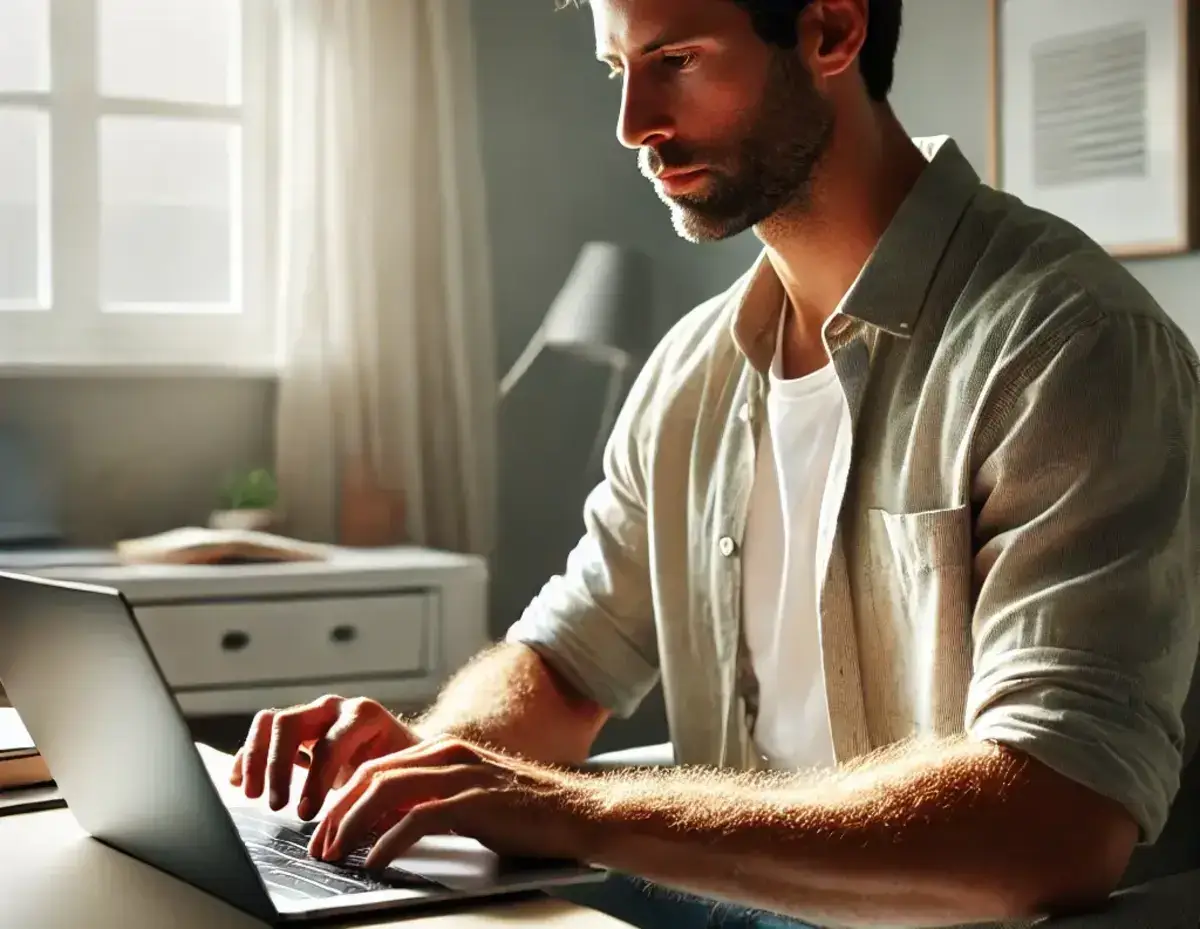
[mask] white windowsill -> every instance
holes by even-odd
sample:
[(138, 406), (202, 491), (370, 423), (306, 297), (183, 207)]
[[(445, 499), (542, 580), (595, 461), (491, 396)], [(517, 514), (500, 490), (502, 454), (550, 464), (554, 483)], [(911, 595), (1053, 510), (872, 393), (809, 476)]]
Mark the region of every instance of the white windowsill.
[(113, 361), (88, 363), (62, 362), (0, 363), (0, 381), (18, 379), (64, 379), (68, 378), (89, 379), (101, 378), (124, 379), (135, 378), (158, 379), (219, 379), (275, 381), (279, 375), (278, 367), (269, 363), (255, 364), (160, 364)]
[(187, 377), (274, 378), (279, 371), (282, 348), (275, 337), (275, 320), (264, 314), (185, 314), (99, 313), (66, 307), (57, 313), (0, 314), (0, 379), (19, 377)]

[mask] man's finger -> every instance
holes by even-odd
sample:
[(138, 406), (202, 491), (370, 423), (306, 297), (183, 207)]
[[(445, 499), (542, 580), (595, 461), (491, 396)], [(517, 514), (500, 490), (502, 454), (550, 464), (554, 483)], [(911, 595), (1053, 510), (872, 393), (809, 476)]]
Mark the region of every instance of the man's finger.
[(487, 783), (490, 779), (490, 772), (482, 766), (455, 766), (442, 768), (390, 770), (374, 778), (365, 787), (355, 791), (353, 798), (343, 797), (321, 824), (325, 827), (324, 846), (320, 857), (329, 860), (337, 860), (366, 841), (373, 828), (389, 813), (409, 810), (432, 801), (445, 800)]
[(265, 772), (275, 710), (269, 709), (258, 712), (252, 721), (247, 740), (241, 751), (242, 757), (242, 778), (246, 796), (252, 799), (260, 797), (263, 791)]
[(495, 760), (496, 757), (460, 740), (453, 738), (443, 738), (419, 743), (389, 756), (396, 766), (419, 768), (444, 767), (477, 764), (482, 760)]
[(347, 782), (335, 802), (322, 818), (310, 839), (308, 850), (313, 857), (321, 859), (325, 858), (329, 840), (345, 813), (371, 785), (375, 779), (384, 769), (378, 761), (372, 761), (364, 764), (357, 769)]
[(352, 754), (350, 760), (343, 764), (333, 784), (333, 789), (338, 790), (345, 786), (350, 779), (361, 765), (374, 758), (387, 754), (386, 749), (376, 748), (376, 741), (372, 740), (364, 743)]
[(392, 861), (407, 851), (418, 841), (426, 836), (448, 834), (454, 829), (454, 813), (456, 804), (454, 800), (431, 802), (414, 807), (380, 837), (371, 849), (365, 859), (365, 868), (371, 870), (384, 868)]
[(318, 858), (325, 858), (333, 836), (342, 818), (372, 784), (376, 778), (384, 775), (387, 771), (407, 769), (411, 765), (417, 765), (416, 759), (429, 757), (435, 759), (446, 756), (434, 752), (415, 754), (415, 749), (411, 748), (387, 755), (384, 759), (364, 763), (351, 775), (334, 804), (321, 820), (309, 843), (310, 854)]
[[(479, 763), (481, 753), (473, 747), (457, 739), (443, 738), (428, 742), (420, 743), (387, 756), (386, 768), (390, 770), (406, 768), (435, 768), (453, 765), (474, 765)], [(328, 845), (341, 818), (370, 784), (371, 779), (383, 770), (379, 766), (368, 763), (358, 768), (343, 786), (343, 792), (335, 804), (323, 818), (309, 842), (310, 854), (318, 858), (326, 857)]]
[(243, 779), (243, 749), (239, 748), (234, 756), (229, 779), (231, 784), (236, 787), (241, 787)]
[(343, 767), (351, 763), (358, 750), (377, 734), (367, 726), (357, 723), (352, 715), (343, 713), (322, 737), (317, 738), (310, 749), (311, 759), (301, 794), (298, 813), (301, 818), (307, 820), (316, 815), (322, 807), (330, 790), (335, 786)]
[(389, 792), (386, 781), (376, 781), (361, 794), (358, 800), (329, 832), (323, 856), (325, 860), (336, 861), (353, 851), (366, 841), (368, 835), (390, 812), (394, 815), (397, 809), (388, 798)]
[(314, 703), (276, 713), (273, 721), (267, 766), (267, 773), (270, 790), (269, 802), (272, 810), (279, 810), (287, 805), (293, 776), (293, 770), (302, 742), (319, 739), (336, 720), (340, 701), (335, 698), (322, 698)]

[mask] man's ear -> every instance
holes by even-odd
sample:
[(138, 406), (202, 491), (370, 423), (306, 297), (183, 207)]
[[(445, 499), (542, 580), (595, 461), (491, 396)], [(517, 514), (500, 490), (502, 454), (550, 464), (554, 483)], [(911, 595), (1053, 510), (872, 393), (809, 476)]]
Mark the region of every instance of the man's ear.
[(798, 31), (800, 38), (799, 49), (806, 66), (816, 82), (821, 84), (841, 74), (854, 65), (866, 39), (869, 14), (868, 0), (815, 0), (799, 14)]

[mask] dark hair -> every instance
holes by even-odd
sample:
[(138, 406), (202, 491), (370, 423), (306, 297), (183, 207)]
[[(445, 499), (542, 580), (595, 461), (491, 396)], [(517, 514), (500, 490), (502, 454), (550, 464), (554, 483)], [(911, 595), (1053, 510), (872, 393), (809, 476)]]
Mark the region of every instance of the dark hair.
[[(884, 101), (890, 92), (894, 78), (894, 64), (900, 36), (903, 0), (869, 0), (867, 33), (859, 55), (859, 64), (869, 96), (876, 101)], [(798, 40), (797, 20), (801, 12), (810, 5), (811, 0), (731, 0), (749, 14), (756, 31), (764, 41), (788, 49), (795, 47)]]
[[(900, 36), (903, 0), (869, 0), (867, 34), (859, 55), (859, 64), (869, 96), (876, 101), (883, 101), (889, 96), (894, 78), (894, 64)], [(796, 24), (800, 13), (811, 4), (811, 0), (731, 0), (749, 14), (756, 31), (765, 42), (787, 49), (794, 48), (798, 40)], [(558, 0), (558, 6), (581, 5), (587, 0)]]

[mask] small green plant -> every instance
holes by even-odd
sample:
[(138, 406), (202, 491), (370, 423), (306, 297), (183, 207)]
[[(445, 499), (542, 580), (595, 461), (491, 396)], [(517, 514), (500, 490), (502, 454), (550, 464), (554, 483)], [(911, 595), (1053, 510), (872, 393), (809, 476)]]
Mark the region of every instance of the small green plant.
[(276, 480), (271, 472), (264, 468), (257, 468), (247, 472), (235, 475), (228, 479), (222, 491), (222, 502), (225, 508), (231, 510), (262, 509), (270, 509), (276, 504), (278, 496)]

